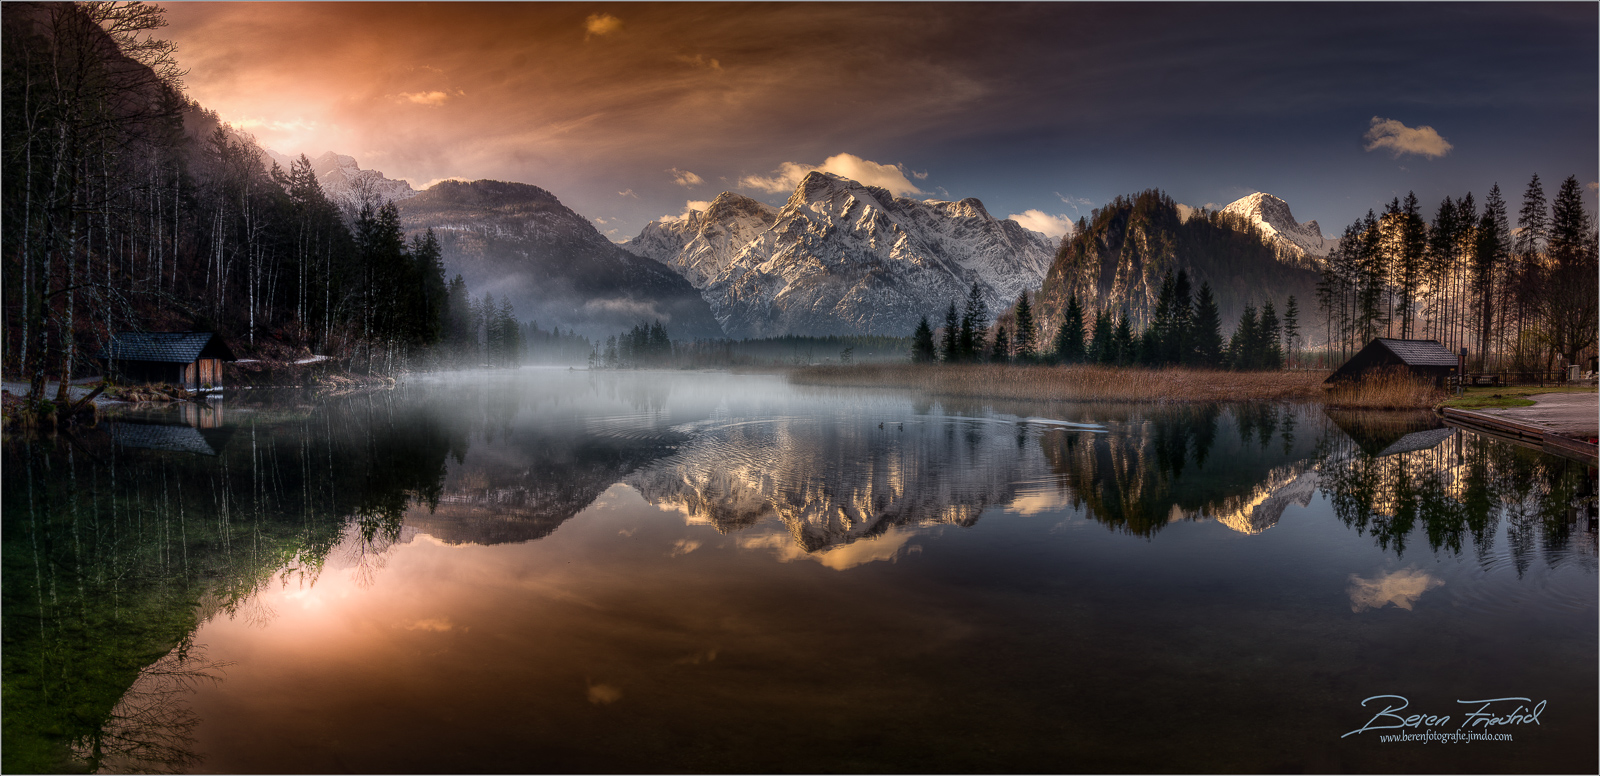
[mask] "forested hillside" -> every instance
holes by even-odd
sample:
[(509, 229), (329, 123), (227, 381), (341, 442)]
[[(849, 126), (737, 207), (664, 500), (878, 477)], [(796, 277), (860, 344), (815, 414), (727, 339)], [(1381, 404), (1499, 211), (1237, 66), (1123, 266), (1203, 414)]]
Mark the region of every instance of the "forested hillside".
[[(1314, 272), (1284, 264), (1251, 225), (1234, 215), (1197, 211), (1184, 219), (1177, 204), (1161, 191), (1149, 190), (1130, 197), (1119, 196), (1078, 223), (1077, 229), (1062, 242), (1045, 279), (1039, 304), (1040, 318), (1051, 331), (1062, 322), (1069, 298), (1076, 295), (1091, 320), (1099, 310), (1119, 316), (1125, 307), (1135, 331), (1153, 323), (1162, 283), (1168, 272), (1186, 271), (1195, 288), (1210, 284), (1222, 321), (1238, 321), (1247, 307), (1269, 301), (1281, 303), (1290, 296), (1313, 299), (1318, 278)], [(1320, 332), (1308, 332), (1312, 341), (1321, 341)]]
[(3, 9), (4, 373), (34, 381), (36, 398), (45, 378), (81, 374), (111, 332), (128, 329), (219, 331), (242, 356), (270, 346), (361, 358), (374, 369), (389, 369), (440, 337), (445, 291), (436, 244), (404, 239), (393, 207), (369, 208), (351, 222), (322, 194), (308, 159), (266, 169), (252, 140), (223, 128), (216, 116), (185, 96), (173, 46), (152, 36), (165, 24), (159, 8), (139, 3), (6, 3)]

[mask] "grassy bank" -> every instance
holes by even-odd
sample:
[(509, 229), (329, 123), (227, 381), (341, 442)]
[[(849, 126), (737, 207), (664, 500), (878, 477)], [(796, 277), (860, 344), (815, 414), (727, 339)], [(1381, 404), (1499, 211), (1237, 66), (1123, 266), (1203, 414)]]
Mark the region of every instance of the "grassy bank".
[(865, 364), (805, 367), (792, 370), (788, 377), (794, 384), (851, 387), (880, 387), (917, 390), (933, 395), (997, 399), (1138, 402), (1322, 401), (1324, 372), (1234, 372), (1178, 368), (1158, 369), (1116, 368), (1086, 365), (1064, 366)]
[(1440, 406), (1461, 409), (1477, 409), (1533, 406), (1536, 403), (1527, 397), (1540, 394), (1557, 393), (1596, 393), (1596, 387), (1557, 387), (1515, 386), (1513, 387), (1496, 387), (1468, 388), (1462, 396), (1445, 400)]

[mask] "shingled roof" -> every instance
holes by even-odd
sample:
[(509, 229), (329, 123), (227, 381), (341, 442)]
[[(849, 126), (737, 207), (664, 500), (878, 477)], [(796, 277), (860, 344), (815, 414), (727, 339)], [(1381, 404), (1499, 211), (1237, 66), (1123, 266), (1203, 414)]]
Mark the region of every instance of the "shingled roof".
[(233, 361), (237, 359), (223, 341), (212, 332), (118, 332), (96, 358), (123, 361), (144, 361), (189, 364), (202, 357)]
[(1380, 343), (1403, 362), (1412, 366), (1436, 366), (1453, 367), (1457, 366), (1457, 357), (1435, 340), (1418, 340), (1378, 338), (1374, 341)]

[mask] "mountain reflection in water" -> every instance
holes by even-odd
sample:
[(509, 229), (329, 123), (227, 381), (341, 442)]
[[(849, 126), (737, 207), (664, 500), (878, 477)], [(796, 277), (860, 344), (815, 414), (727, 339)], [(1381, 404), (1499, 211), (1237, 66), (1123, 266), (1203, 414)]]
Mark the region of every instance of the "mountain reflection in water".
[[(351, 570), (363, 586), (381, 583), (389, 559), (424, 537), (447, 546), (535, 544), (631, 499), (709, 531), (673, 538), (659, 558), (704, 558), (723, 534), (734, 549), (784, 562), (809, 559), (835, 572), (877, 566), (918, 554), (946, 526), (956, 541), (995, 521), (1070, 523), (1159, 548), (1176, 525), (1213, 522), (1241, 535), (1268, 535), (1325, 500), (1334, 526), (1401, 566), (1426, 549), (1491, 570), (1510, 565), (1519, 579), (1533, 568), (1595, 570), (1595, 480), (1587, 466), (1441, 426), (1431, 415), (1336, 413), (1305, 405), (1037, 405), (930, 399), (890, 392), (793, 389), (770, 375), (524, 371), (415, 378), (392, 392), (330, 400), (231, 401), (221, 423), (153, 413), (112, 421), (74, 437), (7, 437), (4, 446), (5, 771), (206, 769), (193, 748), (197, 718), (183, 699), (227, 675), (228, 658), (214, 658), (194, 637), (209, 623), (234, 620), (269, 629), (276, 617), (265, 591), (312, 591), (330, 570)], [(1448, 586), (1436, 573), (1396, 566), (1336, 580), (1352, 613), (1407, 610), (1444, 590), (1485, 611), (1519, 598)], [(622, 691), (596, 677), (584, 680), (590, 705), (622, 704)], [(408, 621), (408, 633), (461, 633), (446, 616)]]

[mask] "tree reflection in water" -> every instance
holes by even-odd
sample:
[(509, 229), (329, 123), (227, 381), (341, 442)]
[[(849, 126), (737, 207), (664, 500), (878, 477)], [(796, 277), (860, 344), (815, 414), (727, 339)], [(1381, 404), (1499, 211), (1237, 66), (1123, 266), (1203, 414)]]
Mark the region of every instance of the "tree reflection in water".
[(1595, 510), (1596, 479), (1585, 464), (1443, 425), (1432, 413), (1378, 413), (1328, 410), (1327, 416), (1343, 433), (1329, 436), (1319, 451), (1317, 467), (1336, 516), (1347, 525), (1373, 536), (1380, 546), (1404, 557), (1409, 537), (1418, 526), (1430, 549), (1459, 555), (1470, 548), (1485, 567), (1493, 561), (1495, 538), (1504, 520), (1508, 554), (1520, 577), (1538, 554), (1552, 567), (1572, 561), (1594, 568), (1596, 552)]
[(396, 419), (393, 394), (381, 394), (331, 402), (314, 409), (233, 414), (226, 434), (204, 430), (206, 445), (171, 445), (189, 427), (139, 428), (121, 434), (115, 421), (76, 437), (10, 437), (3, 443), (4, 651), (5, 772), (53, 772), (86, 768), (193, 768), (186, 741), (195, 721), (181, 701), (196, 682), (220, 679), (218, 668), (187, 642), (200, 623), (212, 616), (242, 617), (264, 625), (273, 614), (251, 603), (260, 587), (273, 582), (312, 584), (349, 523), (370, 548), (394, 540), (409, 504), (436, 501), (449, 453), (465, 454), (464, 442), (427, 411)]
[[(1466, 553), (1493, 563), (1498, 529), (1520, 576), (1533, 562), (1595, 564), (1594, 480), (1586, 467), (1439, 425), (1430, 415), (1351, 415), (1292, 405), (1055, 406), (1044, 422), (1039, 406), (932, 401), (926, 398), (779, 394), (742, 405), (674, 389), (670, 379), (561, 374), (504, 384), (460, 380), (317, 404), (279, 404), (230, 410), (225, 428), (194, 429), (154, 417), (69, 438), (12, 437), (3, 445), (5, 771), (197, 769), (189, 737), (197, 721), (182, 701), (194, 687), (222, 675), (189, 640), (199, 624), (219, 615), (265, 626), (274, 615), (255, 594), (268, 584), (315, 584), (336, 546), (351, 554), (333, 558), (370, 583), (394, 548), (420, 530), (449, 543), (525, 542), (545, 537), (621, 481), (655, 504), (730, 533), (781, 520), (788, 534), (754, 538), (787, 540), (786, 552), (817, 553), (893, 533), (902, 541), (919, 525), (969, 526), (1001, 509), (1022, 515), (1073, 511), (1112, 530), (1151, 539), (1175, 521), (1214, 520), (1245, 534), (1270, 530), (1291, 504), (1308, 505), (1321, 489), (1338, 519), (1401, 557), (1414, 530), (1437, 552)], [(689, 386), (716, 386), (708, 378), (690, 376)]]

